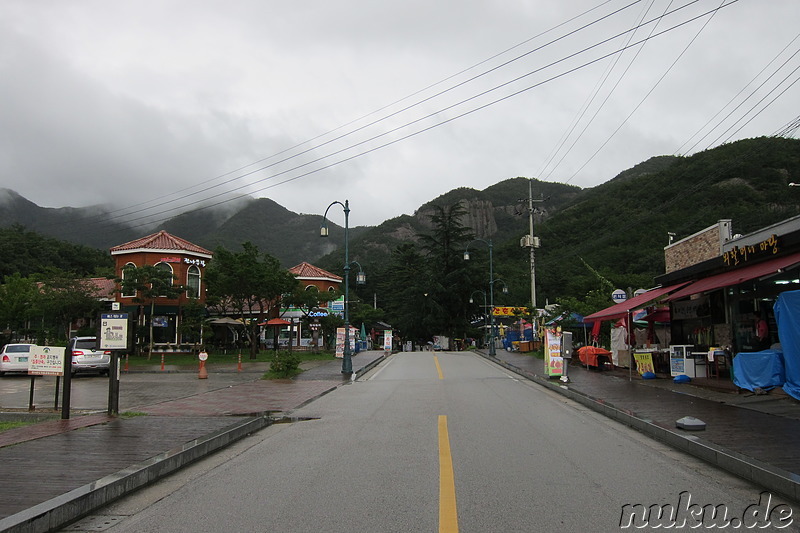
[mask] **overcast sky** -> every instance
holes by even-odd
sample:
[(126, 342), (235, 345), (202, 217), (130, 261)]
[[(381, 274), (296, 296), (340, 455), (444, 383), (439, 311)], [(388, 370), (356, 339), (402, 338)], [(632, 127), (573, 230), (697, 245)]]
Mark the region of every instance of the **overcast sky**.
[[(294, 212), (322, 214), (331, 201), (350, 199), (350, 225), (374, 225), (398, 215), (413, 213), (420, 205), (458, 186), (480, 189), (519, 176), (592, 187), (654, 155), (693, 153), (736, 139), (775, 134), (798, 116), (800, 49), (800, 0), (569, 0), (390, 0), (277, 2), (270, 0), (1, 0), (0, 13), (0, 186), (15, 190), (38, 205), (52, 207), (114, 204), (135, 217), (223, 201), (225, 194), (267, 196)], [(343, 224), (341, 209), (330, 214), (333, 223)], [(725, 5), (713, 14), (690, 20)]]

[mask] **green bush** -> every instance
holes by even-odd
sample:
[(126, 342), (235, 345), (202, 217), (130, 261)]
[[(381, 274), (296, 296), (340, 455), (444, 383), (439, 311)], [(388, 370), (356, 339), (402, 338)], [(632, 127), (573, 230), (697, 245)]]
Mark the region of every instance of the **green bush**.
[(270, 367), (270, 374), (283, 378), (287, 378), (292, 377), (299, 373), (300, 358), (292, 352), (286, 351), (277, 351), (273, 357)]

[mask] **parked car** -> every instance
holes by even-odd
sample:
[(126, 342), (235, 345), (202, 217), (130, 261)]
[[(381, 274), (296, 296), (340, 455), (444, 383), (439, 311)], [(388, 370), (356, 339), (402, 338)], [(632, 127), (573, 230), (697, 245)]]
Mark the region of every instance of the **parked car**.
[(34, 344), (14, 343), (10, 344), (6, 344), (0, 352), (0, 377), (7, 372), (22, 372), (27, 373), (29, 365), (29, 359), (31, 350)]
[(110, 369), (111, 351), (96, 350), (97, 342), (96, 337), (75, 337), (68, 346), (72, 349), (71, 372), (72, 376), (78, 373), (91, 372), (97, 372), (108, 375)]

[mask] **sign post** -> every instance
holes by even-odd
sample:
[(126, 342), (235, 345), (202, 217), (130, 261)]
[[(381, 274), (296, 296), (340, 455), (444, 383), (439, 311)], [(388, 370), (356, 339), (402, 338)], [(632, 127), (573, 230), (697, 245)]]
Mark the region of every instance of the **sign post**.
[[(34, 394), (35, 376), (40, 375), (53, 375), (57, 377), (63, 375), (63, 369), (64, 347), (34, 346), (31, 351), (30, 356), (28, 373), (31, 377), (31, 386), (29, 402), (29, 411), (35, 410), (34, 399)], [(58, 398), (58, 380), (56, 386), (56, 409)]]
[(128, 313), (115, 312), (113, 313), (101, 313), (100, 330), (98, 337), (99, 349), (111, 351), (109, 374), (108, 404), (107, 413), (113, 415), (119, 414), (119, 393), (120, 371), (119, 359), (121, 351), (128, 350), (128, 335), (129, 331), (128, 324), (129, 317)]

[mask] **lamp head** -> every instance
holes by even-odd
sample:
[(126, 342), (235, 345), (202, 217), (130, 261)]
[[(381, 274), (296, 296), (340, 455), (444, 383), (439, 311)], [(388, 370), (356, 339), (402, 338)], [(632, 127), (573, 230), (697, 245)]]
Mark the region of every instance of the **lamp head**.
[(469, 252), (467, 251), (465, 251), (463, 255), (464, 260), (469, 260), (470, 258)]
[(364, 272), (363, 271), (359, 271), (356, 276), (356, 283), (359, 285), (364, 285), (366, 282), (366, 277)]
[(323, 237), (328, 237), (329, 235), (329, 231), (326, 220), (325, 222), (324, 220), (323, 223), (320, 229), (320, 236)]

